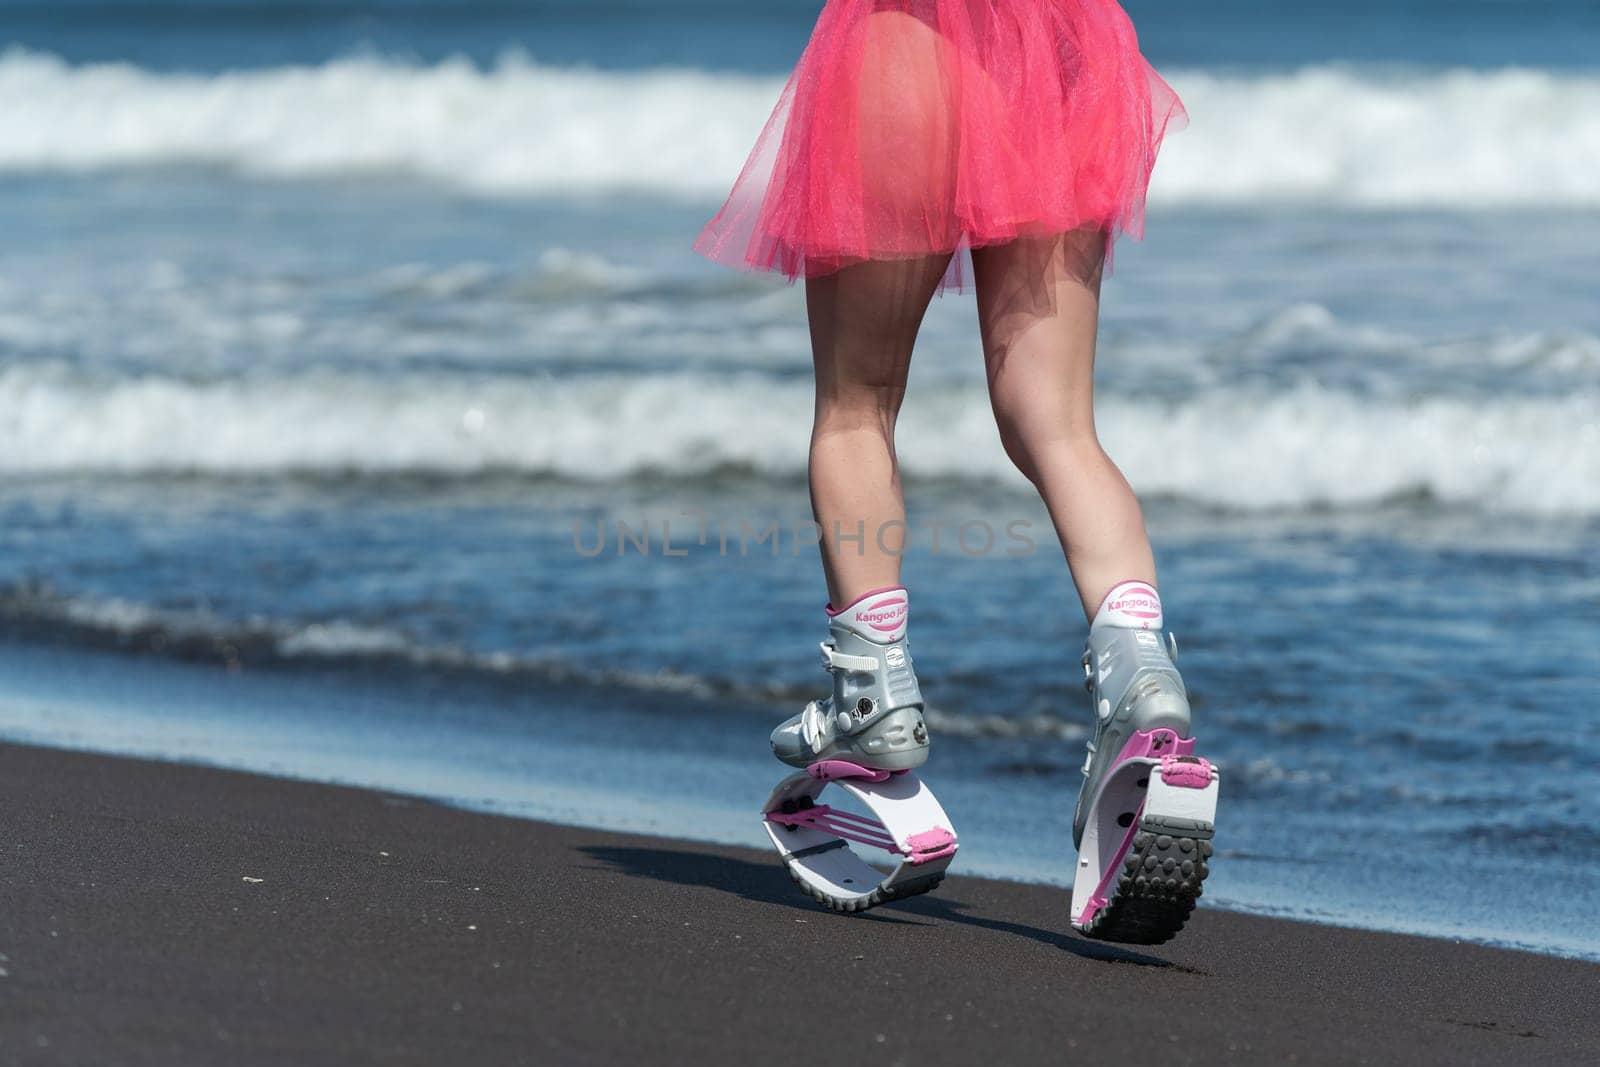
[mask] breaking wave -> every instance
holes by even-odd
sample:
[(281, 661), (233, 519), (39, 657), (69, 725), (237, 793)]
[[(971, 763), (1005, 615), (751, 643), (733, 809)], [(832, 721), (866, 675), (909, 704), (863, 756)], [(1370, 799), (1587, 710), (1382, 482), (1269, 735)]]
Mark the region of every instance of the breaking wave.
[[(690, 479), (735, 469), (782, 480), (803, 478), (811, 405), (809, 383), (750, 374), (602, 374), (566, 378), (424, 373), (382, 377), (351, 370), (318, 370), (206, 380), (156, 374), (122, 375), (76, 371), (55, 363), (27, 363), (0, 370), (0, 474), (19, 476), (88, 473), (237, 476), (468, 476), (498, 474), (594, 481), (642, 476)], [(1307, 381), (1274, 389), (1246, 382), (1195, 389), (1180, 399), (1156, 399), (1108, 393), (1098, 403), (1098, 421), (1108, 448), (1141, 491), (1227, 510), (1362, 506), (1409, 497), (1486, 510), (1564, 515), (1600, 515), (1600, 394), (1585, 388), (1543, 395), (1378, 394)], [(906, 472), (913, 477), (1021, 483), (1000, 449), (986, 401), (975, 383), (929, 384), (903, 416), (899, 435)]]
[[(711, 199), (726, 191), (782, 87), (777, 78), (682, 69), (617, 72), (548, 66), (511, 54), (487, 69), (463, 58), (426, 65), (378, 57), (353, 57), (312, 65), (198, 74), (156, 72), (125, 64), (72, 65), (50, 55), (15, 48), (0, 55), (0, 171), (89, 171), (129, 167), (208, 166), (272, 178), (398, 175), (491, 195), (580, 195), (624, 191)], [(1357, 206), (1593, 206), (1600, 203), (1600, 75), (1520, 69), (1375, 73), (1321, 65), (1283, 74), (1231, 75), (1191, 70), (1168, 71), (1193, 117), (1189, 131), (1170, 140), (1151, 196), (1156, 203), (1251, 204), (1274, 200)]]

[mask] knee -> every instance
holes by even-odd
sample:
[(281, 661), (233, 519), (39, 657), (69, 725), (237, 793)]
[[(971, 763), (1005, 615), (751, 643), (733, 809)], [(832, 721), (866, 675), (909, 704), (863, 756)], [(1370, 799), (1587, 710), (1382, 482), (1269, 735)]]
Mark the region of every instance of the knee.
[(1082, 425), (1066, 420), (1020, 418), (1014, 413), (997, 407), (995, 413), (998, 432), (1005, 453), (1017, 470), (1037, 487), (1050, 471), (1081, 469), (1087, 467), (1103, 453), (1092, 424)]
[(1029, 448), (1027, 440), (1008, 420), (996, 419), (1001, 442), (1005, 453), (1015, 468), (1031, 482), (1037, 485), (1039, 481), (1038, 468), (1034, 452)]
[(843, 393), (818, 391), (813, 436), (869, 433), (880, 437), (892, 448), (895, 427), (904, 395), (904, 387), (897, 384), (883, 383), (859, 386)]

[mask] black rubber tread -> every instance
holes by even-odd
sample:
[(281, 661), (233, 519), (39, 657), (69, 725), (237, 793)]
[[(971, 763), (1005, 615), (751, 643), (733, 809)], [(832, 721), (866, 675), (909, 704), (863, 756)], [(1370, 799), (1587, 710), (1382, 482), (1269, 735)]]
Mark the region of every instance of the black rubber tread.
[(890, 900), (902, 900), (926, 893), (936, 888), (944, 879), (944, 873), (915, 880), (887, 889), (880, 885), (864, 897), (847, 899), (834, 897), (814, 889), (806, 884), (791, 864), (785, 863), (786, 868), (797, 886), (814, 900), (833, 911), (844, 914), (864, 911)]
[(905, 882), (882, 891), (884, 900), (903, 900), (927, 893), (937, 888), (944, 881), (945, 873), (941, 873), (912, 881)]
[(1143, 822), (1122, 862), (1122, 869), (1108, 902), (1080, 932), (1093, 939), (1131, 944), (1152, 945), (1167, 942), (1183, 928), (1202, 893), (1202, 883), (1208, 872), (1213, 849), (1211, 839), (1170, 833), (1170, 828)]

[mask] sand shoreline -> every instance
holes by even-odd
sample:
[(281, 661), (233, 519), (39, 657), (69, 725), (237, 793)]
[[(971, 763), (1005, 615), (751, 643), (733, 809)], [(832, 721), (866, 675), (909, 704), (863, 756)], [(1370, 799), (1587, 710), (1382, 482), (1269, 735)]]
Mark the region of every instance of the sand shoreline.
[(874, 1062), (1042, 1062), (1153, 1047), (1163, 1061), (1515, 1062), (1584, 1058), (1600, 1043), (1600, 1022), (1591, 1010), (1600, 964), (1472, 945), (1203, 910), (1173, 945), (1136, 951), (1082, 940), (1066, 929), (1066, 894), (1053, 888), (954, 876), (937, 894), (854, 918), (833, 917), (802, 899), (770, 856), (746, 850), (610, 833), (472, 813), (388, 794), (130, 759), (0, 744), (0, 892), (0, 1058), (7, 1062), (442, 1062), (797, 1062), (868, 1056)]

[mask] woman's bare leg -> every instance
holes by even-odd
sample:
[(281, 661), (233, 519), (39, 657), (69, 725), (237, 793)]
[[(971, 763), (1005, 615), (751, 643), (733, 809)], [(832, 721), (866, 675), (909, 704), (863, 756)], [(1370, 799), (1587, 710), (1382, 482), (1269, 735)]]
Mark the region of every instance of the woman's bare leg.
[(821, 530), (823, 562), (831, 604), (845, 606), (872, 589), (898, 585), (905, 540), (904, 508), (894, 445), (894, 427), (904, 394), (913, 346), (926, 308), (948, 263), (948, 255), (906, 260), (863, 263), (807, 281), (807, 300), (815, 367), (816, 395), (809, 472), (813, 514)]
[(1140, 507), (1127, 481), (1097, 441), (1093, 407), (1093, 373), (1105, 238), (1100, 232), (1080, 231), (1063, 235), (1023, 239), (973, 252), (975, 279), (991, 400), (1004, 446), (1011, 459), (1037, 488), (1051, 516), (1087, 617), (1092, 617), (1107, 592), (1125, 579), (1155, 583), (1155, 566)]

